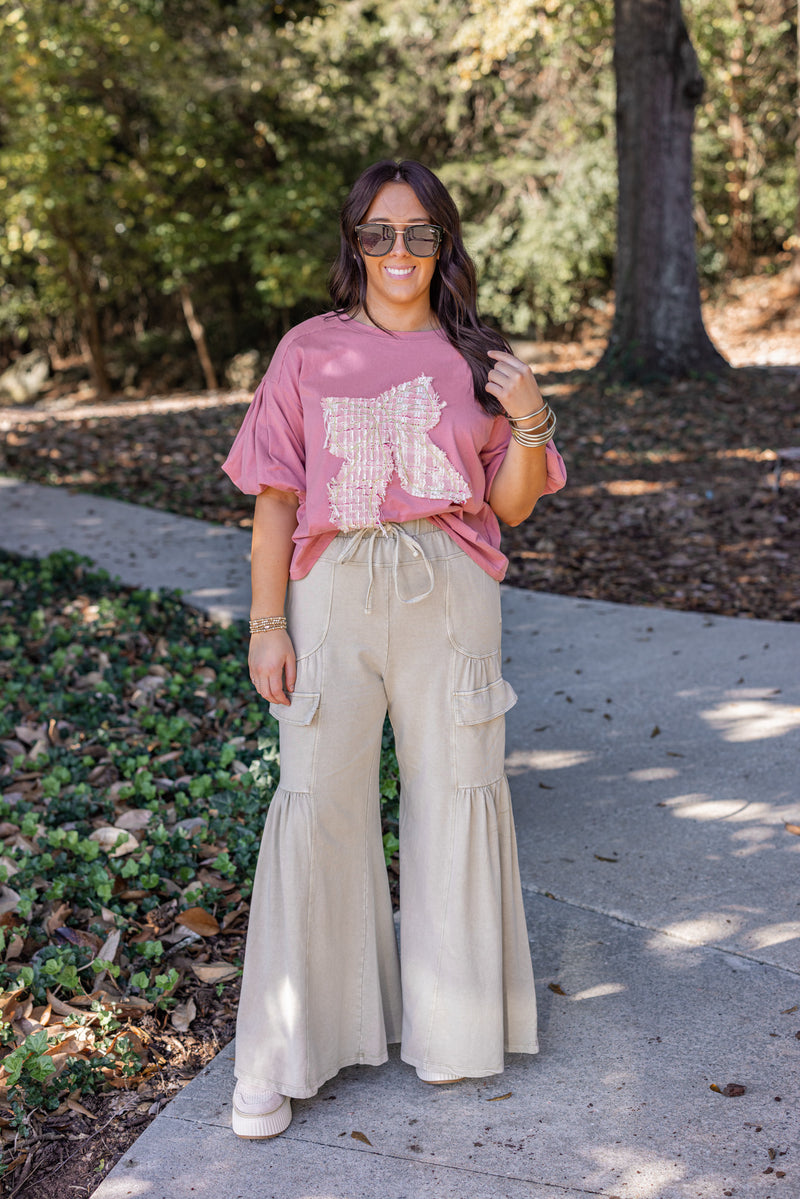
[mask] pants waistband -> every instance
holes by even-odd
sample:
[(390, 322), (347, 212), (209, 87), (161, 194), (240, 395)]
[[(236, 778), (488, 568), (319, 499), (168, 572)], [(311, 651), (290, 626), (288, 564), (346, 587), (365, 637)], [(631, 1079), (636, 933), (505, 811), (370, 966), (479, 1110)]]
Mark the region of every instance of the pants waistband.
[[(391, 566), (395, 592), (399, 601), (404, 604), (414, 604), (427, 598), (434, 590), (434, 573), (418, 537), (441, 531), (427, 519), (420, 519), (403, 523), (388, 523), (372, 528), (363, 528), (350, 533), (339, 534), (334, 540), (334, 547), (342, 546), (336, 560), (338, 564), (344, 564), (353, 559), (361, 547), (365, 547), (369, 576), (364, 609), (366, 615), (371, 611), (375, 566), (375, 549), (381, 540), (391, 540), (395, 543)], [(401, 549), (407, 553), (407, 561), (420, 562), (425, 566), (427, 581), (426, 589), (406, 597), (401, 593), (399, 579)]]

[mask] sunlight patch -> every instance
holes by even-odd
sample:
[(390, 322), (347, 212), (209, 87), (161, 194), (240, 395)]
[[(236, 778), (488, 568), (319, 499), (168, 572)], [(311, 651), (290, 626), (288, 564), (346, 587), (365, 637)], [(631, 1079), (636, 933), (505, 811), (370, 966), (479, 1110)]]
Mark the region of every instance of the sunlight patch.
[(625, 985), (618, 983), (608, 983), (604, 984), (599, 984), (569, 996), (570, 1002), (577, 1002), (619, 994), (624, 992), (628, 989)]
[(607, 1172), (613, 1172), (615, 1180), (612, 1186), (604, 1176), (602, 1183), (605, 1194), (612, 1190), (617, 1193), (622, 1191), (639, 1199), (661, 1199), (667, 1186), (681, 1181), (685, 1175), (684, 1167), (674, 1161), (648, 1153), (640, 1147), (607, 1146), (595, 1148), (592, 1154), (599, 1168)]
[(649, 768), (631, 771), (628, 776), (631, 780), (641, 782), (647, 782), (671, 779), (678, 776), (679, 772), (676, 768), (670, 767), (652, 767)]
[[(692, 944), (703, 945), (714, 943), (726, 939), (739, 930), (740, 922), (736, 917), (727, 917), (721, 914), (707, 914), (693, 919), (676, 922), (663, 928), (662, 933)], [(656, 943), (652, 942), (651, 947), (656, 947)]]
[(749, 948), (763, 949), (776, 945), (799, 939), (800, 935), (800, 922), (783, 922), (765, 926), (760, 929), (751, 930), (747, 935), (746, 940)]
[(766, 804), (753, 804), (746, 800), (738, 798), (722, 800), (713, 800), (704, 795), (686, 795), (673, 798), (665, 803), (676, 817), (706, 822), (715, 822), (723, 820), (733, 820), (741, 817), (746, 811), (748, 820), (763, 819), (772, 814)]
[(580, 765), (592, 760), (595, 756), (592, 752), (584, 750), (563, 750), (537, 751), (533, 752), (518, 750), (507, 757), (507, 766), (511, 769), (520, 769), (531, 768), (541, 770), (554, 770), (563, 769)]
[(738, 743), (778, 737), (800, 728), (800, 707), (777, 704), (766, 700), (753, 700), (725, 702), (700, 714), (726, 741)]

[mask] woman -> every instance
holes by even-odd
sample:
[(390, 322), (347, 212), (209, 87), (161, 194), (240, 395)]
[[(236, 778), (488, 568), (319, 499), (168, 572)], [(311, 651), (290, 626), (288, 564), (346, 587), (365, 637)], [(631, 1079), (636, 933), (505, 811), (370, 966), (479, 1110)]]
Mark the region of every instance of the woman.
[[(462, 243), (458, 211), (439, 179), (420, 163), (381, 161), (355, 183), (341, 213), (341, 249), (330, 278), (334, 312), (305, 321), (282, 339), (223, 468), (244, 492), (256, 495), (252, 553), (251, 681), (280, 723), (281, 778), (268, 814), (254, 888), (237, 1032), (233, 1129), (241, 1137), (270, 1137), (284, 1131), (291, 1119), (290, 1099), (310, 1097), (345, 1065), (384, 1063), (389, 1043), (401, 1041), (401, 1056), (429, 1084), (502, 1072), (504, 1051), (536, 1053), (536, 1007), (504, 759), (504, 715), (517, 698), (501, 676), (499, 582), (505, 571), (497, 519), (516, 526), (530, 514), (539, 496), (564, 486), (564, 466), (550, 439), (555, 423), (530, 371), (477, 316), (475, 271)], [(398, 954), (381, 838), (378, 786), (381, 733), (387, 707), (393, 725), (400, 772), (401, 950)]]

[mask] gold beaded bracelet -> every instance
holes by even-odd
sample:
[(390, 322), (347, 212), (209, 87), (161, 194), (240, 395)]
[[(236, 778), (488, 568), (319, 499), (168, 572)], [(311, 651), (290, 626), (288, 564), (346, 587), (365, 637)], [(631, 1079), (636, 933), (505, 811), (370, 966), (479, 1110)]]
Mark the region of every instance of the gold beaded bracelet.
[(261, 618), (251, 619), (249, 623), (249, 630), (251, 634), (260, 633), (275, 630), (285, 630), (287, 627), (287, 621), (285, 616), (271, 616)]

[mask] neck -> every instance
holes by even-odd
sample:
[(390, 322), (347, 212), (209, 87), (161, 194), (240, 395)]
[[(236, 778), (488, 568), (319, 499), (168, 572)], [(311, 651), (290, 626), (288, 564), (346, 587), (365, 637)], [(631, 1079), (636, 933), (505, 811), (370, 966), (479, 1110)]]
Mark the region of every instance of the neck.
[(362, 307), (356, 311), (354, 319), (369, 326), (380, 327), (391, 332), (404, 332), (427, 331), (439, 329), (439, 321), (430, 306), (421, 307), (413, 312), (397, 311), (380, 305), (376, 307), (371, 305), (369, 314)]

